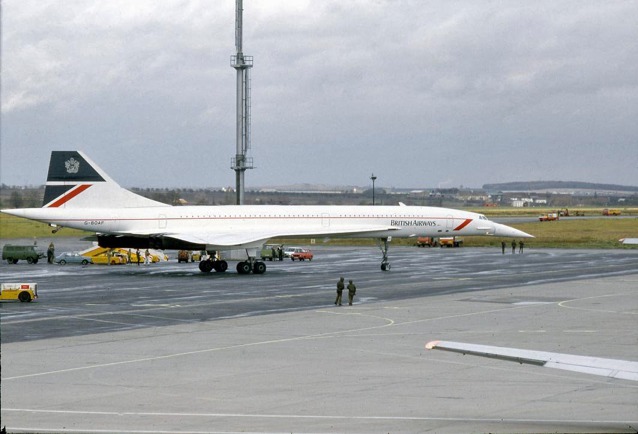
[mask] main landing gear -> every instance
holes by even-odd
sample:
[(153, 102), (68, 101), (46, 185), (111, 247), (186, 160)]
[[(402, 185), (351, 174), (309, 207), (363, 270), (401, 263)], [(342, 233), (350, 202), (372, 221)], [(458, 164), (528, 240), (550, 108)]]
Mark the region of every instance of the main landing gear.
[(249, 261), (243, 261), (238, 263), (236, 269), (239, 274), (248, 274), (252, 271), (253, 274), (264, 274), (266, 270), (266, 263), (259, 261), (255, 261), (254, 258), (249, 258)]
[(383, 238), (378, 240), (377, 244), (383, 255), (381, 266), (381, 271), (388, 271), (392, 268), (388, 260), (388, 256), (389, 242), (391, 241), (391, 237), (387, 238)]
[(208, 273), (212, 271), (213, 269), (217, 272), (225, 272), (228, 268), (228, 263), (224, 260), (203, 259), (205, 260), (200, 261), (199, 266), (200, 271)]
[[(264, 274), (266, 271), (266, 264), (261, 261), (256, 261), (254, 257), (249, 257), (247, 261), (242, 261), (237, 264), (236, 269), (239, 274), (250, 274), (251, 272), (254, 274)], [(211, 255), (209, 258), (202, 260), (199, 264), (200, 271), (208, 273), (214, 270), (221, 273), (225, 272), (228, 268), (228, 263), (224, 260), (213, 259), (215, 255)]]

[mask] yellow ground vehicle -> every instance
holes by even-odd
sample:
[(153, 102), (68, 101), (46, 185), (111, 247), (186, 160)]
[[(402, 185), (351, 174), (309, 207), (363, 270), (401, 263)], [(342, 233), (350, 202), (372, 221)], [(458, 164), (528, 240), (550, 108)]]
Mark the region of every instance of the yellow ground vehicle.
[(440, 247), (462, 247), (463, 242), (463, 238), (453, 237), (442, 237), (440, 238), (439, 239)]
[(617, 216), (621, 215), (621, 211), (618, 209), (609, 209), (605, 208), (604, 210), (603, 208), (602, 215), (605, 216)]
[[(137, 253), (137, 249), (109, 248), (95, 246), (80, 252), (80, 254), (92, 258), (94, 264), (108, 264), (115, 265), (119, 264), (136, 263), (138, 262)], [(154, 263), (169, 260), (163, 252), (151, 249), (149, 252), (149, 261)], [(144, 254), (145, 256), (146, 249), (139, 249), (140, 256), (139, 263), (144, 263), (145, 261)]]
[(128, 262), (127, 256), (121, 253), (117, 252), (111, 252), (110, 255), (107, 251), (99, 254), (92, 257), (93, 263), (96, 264), (108, 264), (112, 265), (125, 264)]
[(21, 302), (30, 302), (38, 297), (37, 290), (37, 283), (2, 283), (0, 286), (0, 300), (18, 300)]

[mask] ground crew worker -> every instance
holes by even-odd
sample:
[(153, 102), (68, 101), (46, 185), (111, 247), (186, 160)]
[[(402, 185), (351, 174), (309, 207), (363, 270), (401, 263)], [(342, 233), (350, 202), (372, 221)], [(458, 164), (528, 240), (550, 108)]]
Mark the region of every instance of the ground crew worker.
[(344, 278), (340, 276), (340, 280), (337, 283), (337, 288), (336, 293), (337, 291), (337, 296), (335, 301), (335, 305), (342, 305), (342, 293), (345, 287), (344, 282)]
[(519, 253), (522, 254), (523, 252), (524, 247), (524, 243), (521, 239), (521, 241), (519, 241)]
[(353, 300), (354, 296), (356, 293), (356, 287), (351, 279), (350, 281), (349, 279), (349, 283), (347, 287), (348, 288), (349, 296), (349, 305), (352, 305)]
[(148, 265), (150, 261), (150, 253), (148, 249), (146, 249), (145, 254), (145, 265)]
[(54, 244), (51, 242), (47, 250), (47, 262), (51, 264), (52, 262), (53, 264), (54, 256), (55, 256), (54, 253), (55, 251)]
[(137, 263), (138, 267), (140, 264), (140, 250), (138, 249), (136, 249), (136, 253)]
[(512, 254), (515, 254), (516, 252), (516, 246), (517, 244), (515, 240), (512, 240), (511, 247), (512, 245)]
[(504, 240), (501, 242), (502, 250), (502, 255), (503, 253), (504, 255), (505, 251), (506, 244)]

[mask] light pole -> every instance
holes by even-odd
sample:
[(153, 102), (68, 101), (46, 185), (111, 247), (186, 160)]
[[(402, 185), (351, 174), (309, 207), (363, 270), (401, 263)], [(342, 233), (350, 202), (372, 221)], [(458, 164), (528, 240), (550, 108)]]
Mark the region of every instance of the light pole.
[(377, 178), (372, 172), (372, 174), (370, 178), (372, 181), (372, 191), (373, 205), (375, 205), (375, 182)]

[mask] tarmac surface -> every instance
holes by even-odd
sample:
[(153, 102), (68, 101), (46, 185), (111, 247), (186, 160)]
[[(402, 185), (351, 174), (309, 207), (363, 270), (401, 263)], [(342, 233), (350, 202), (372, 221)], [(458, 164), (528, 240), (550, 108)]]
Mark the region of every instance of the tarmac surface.
[[(195, 264), (160, 263), (148, 265), (86, 266), (35, 264), (0, 265), (0, 280), (38, 282), (40, 299), (33, 303), (2, 303), (0, 307), (2, 339), (2, 423), (9, 432), (217, 433), (226, 432), (310, 433), (495, 432), (634, 432), (638, 431), (638, 383), (424, 349), (425, 342), (438, 339), (638, 361), (638, 249), (594, 250), (527, 249), (523, 254), (480, 248), (440, 249), (390, 248), (391, 272), (380, 271), (380, 250), (368, 247), (311, 247), (316, 255), (312, 262), (268, 262), (265, 275), (201, 274)], [(358, 288), (354, 306), (334, 306), (335, 286), (339, 276), (354, 280)], [(68, 246), (58, 241), (56, 252), (77, 248), (71, 240)]]

